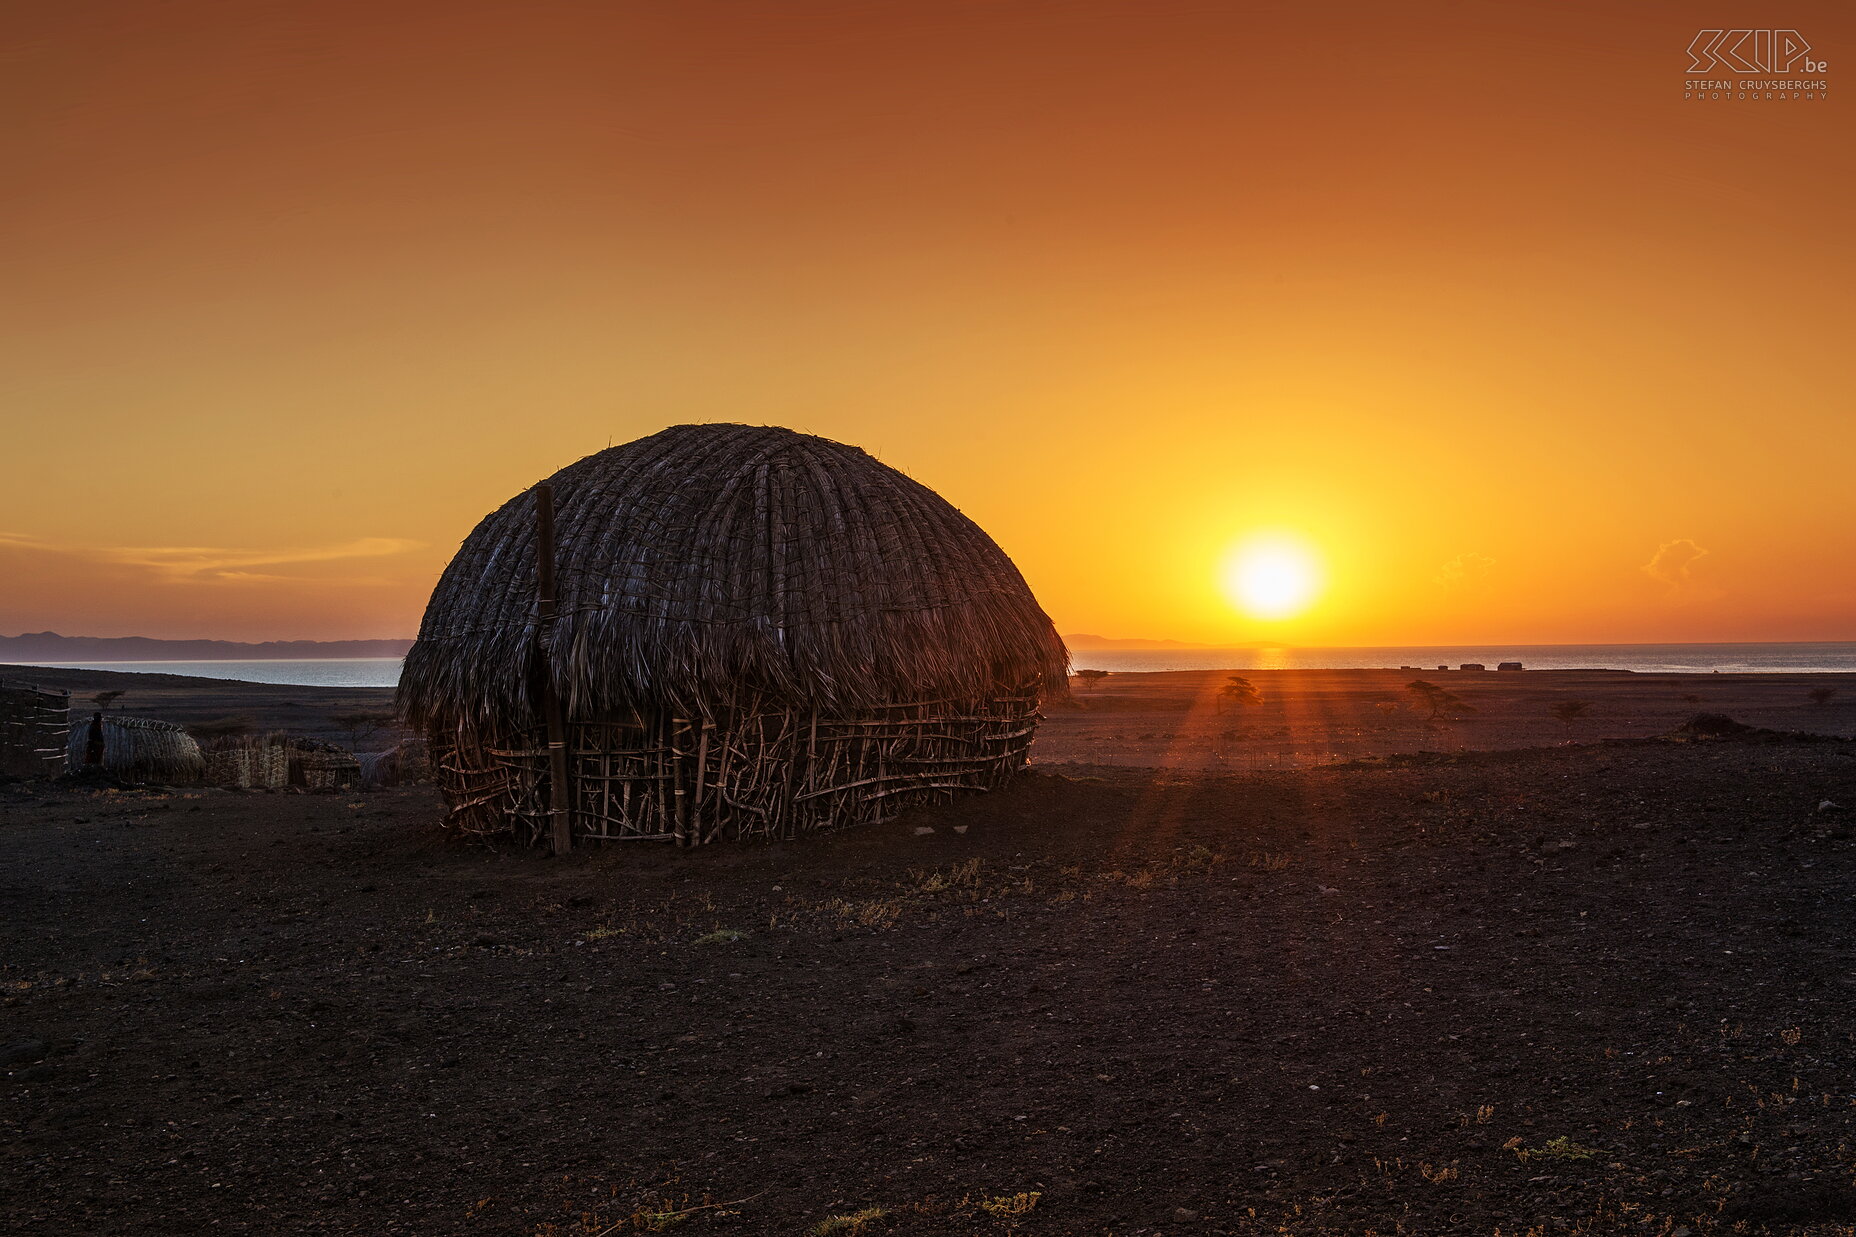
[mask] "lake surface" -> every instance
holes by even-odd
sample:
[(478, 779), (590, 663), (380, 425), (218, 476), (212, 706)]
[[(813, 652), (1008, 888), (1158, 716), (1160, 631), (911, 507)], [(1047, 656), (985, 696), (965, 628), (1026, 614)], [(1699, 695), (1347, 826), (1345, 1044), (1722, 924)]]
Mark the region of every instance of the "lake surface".
[(1521, 661), (1528, 669), (1612, 669), (1651, 673), (1751, 673), (1856, 672), (1856, 642), (1694, 644), (1401, 646), (1348, 648), (1273, 648), (1074, 651), (1073, 665), (1119, 672), (1228, 669), (1335, 669), (1457, 666), (1464, 663), (1482, 663), (1492, 669), (1502, 661)]
[(342, 687), (396, 687), (403, 661), (400, 657), (346, 659), (271, 659), (192, 661), (172, 660), (27, 663), (58, 668), (106, 670), (133, 673), (157, 673), (273, 684)]
[[(1075, 667), (1124, 672), (1180, 670), (1321, 668), (1326, 669), (1425, 667), (1480, 662), (1492, 668), (1502, 661), (1521, 661), (1530, 669), (1615, 669), (1651, 673), (1755, 673), (1856, 672), (1856, 642), (1707, 644), (1402, 646), (1347, 648), (1268, 648), (1081, 651), (1074, 654)], [(397, 684), (402, 662), (400, 658), (34, 663), (69, 668), (172, 674), (288, 685), (392, 687)]]

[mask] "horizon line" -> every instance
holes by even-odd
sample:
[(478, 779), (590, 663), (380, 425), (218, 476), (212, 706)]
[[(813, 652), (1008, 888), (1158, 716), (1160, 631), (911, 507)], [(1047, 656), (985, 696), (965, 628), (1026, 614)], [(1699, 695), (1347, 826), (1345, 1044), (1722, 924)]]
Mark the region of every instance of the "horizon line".
[[(1255, 640), (1225, 644), (1213, 644), (1144, 637), (1100, 638), (1102, 645), (1072, 651), (1187, 653), (1247, 650), (1459, 649), (1481, 646), (1516, 648), (1605, 648), (1697, 647), (1720, 645), (1819, 645), (1856, 644), (1856, 637), (1811, 639), (1607, 640), (1548, 641), (1530, 640), (1473, 639), (1434, 643), (1329, 644)], [(134, 640), (168, 644), (209, 643), (258, 647), (287, 644), (318, 645), (399, 643), (414, 644), (418, 637), (284, 638), (241, 640), (219, 637), (69, 636), (53, 632), (29, 632), (0, 637), (1, 642), (40, 636), (76, 641)], [(214, 660), (193, 658), (131, 658), (122, 660)], [(1114, 645), (1162, 645), (1163, 647), (1113, 647)]]

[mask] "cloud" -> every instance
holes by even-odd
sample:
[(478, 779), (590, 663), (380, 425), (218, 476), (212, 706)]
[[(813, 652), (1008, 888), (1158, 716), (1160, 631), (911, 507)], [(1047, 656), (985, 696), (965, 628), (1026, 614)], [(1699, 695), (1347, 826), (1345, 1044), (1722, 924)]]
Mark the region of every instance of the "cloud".
[(1710, 553), (1691, 539), (1682, 538), (1661, 544), (1648, 562), (1640, 569), (1652, 578), (1679, 592), (1688, 590), (1693, 583), (1692, 567)]
[(109, 561), (154, 569), (172, 579), (211, 577), (230, 579), (280, 579), (274, 573), (255, 573), (243, 569), (388, 556), (421, 548), (423, 543), (407, 539), (371, 537), (330, 545), (284, 549), (232, 549), (217, 547), (118, 547), (97, 549), (92, 553)]
[(1448, 586), (1457, 586), (1486, 579), (1497, 561), (1487, 556), (1471, 552), (1466, 552), (1443, 564), (1439, 569), (1436, 579), (1438, 583)]
[(366, 537), (345, 542), (303, 547), (258, 548), (248, 547), (55, 545), (29, 535), (0, 532), (0, 546), (56, 556), (64, 559), (140, 569), (154, 573), (158, 580), (175, 583), (214, 581), (273, 581), (291, 579), (288, 575), (250, 569), (384, 557), (423, 548), (425, 543), (404, 538)]

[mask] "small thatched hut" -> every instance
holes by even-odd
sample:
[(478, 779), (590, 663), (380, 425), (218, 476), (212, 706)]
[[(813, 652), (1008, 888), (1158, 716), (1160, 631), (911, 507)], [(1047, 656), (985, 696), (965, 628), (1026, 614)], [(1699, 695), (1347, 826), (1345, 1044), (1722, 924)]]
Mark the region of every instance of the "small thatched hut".
[(88, 720), (76, 720), (70, 725), (66, 758), (67, 771), (75, 773), (86, 768), (99, 768), (105, 773), (127, 780), (167, 783), (188, 783), (200, 780), (205, 770), (205, 762), (196, 740), (180, 725), (148, 718), (93, 712)]
[(981, 529), (933, 492), (855, 448), (778, 427), (683, 425), (585, 458), (490, 514), (469, 536), (438, 583), (403, 671), (399, 699), (408, 719), (429, 732), (436, 774), (460, 829), (538, 838), (659, 839), (694, 845), (720, 838), (779, 838), (884, 819), (906, 804), (999, 785), (1024, 764), (1042, 694), (1064, 692), (1068, 652), (1012, 562)]

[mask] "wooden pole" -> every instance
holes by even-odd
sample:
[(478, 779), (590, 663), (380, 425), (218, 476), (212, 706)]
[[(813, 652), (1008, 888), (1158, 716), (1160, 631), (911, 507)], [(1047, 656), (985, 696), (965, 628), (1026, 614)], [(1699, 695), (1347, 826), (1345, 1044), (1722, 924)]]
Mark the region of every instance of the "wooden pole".
[(540, 700), (546, 731), (549, 760), (551, 835), (552, 853), (559, 857), (572, 849), (572, 809), (565, 723), (551, 668), (551, 653), (558, 602), (555, 575), (554, 507), (552, 486), (542, 482), (534, 487), (537, 561), (537, 632), (540, 645)]
[(689, 723), (684, 719), (672, 718), (670, 732), (670, 755), (671, 781), (674, 807), (673, 828), (675, 844), (679, 846), (690, 846), (688, 832), (688, 801), (684, 784), (682, 752), (682, 738), (678, 727), (686, 727)]

